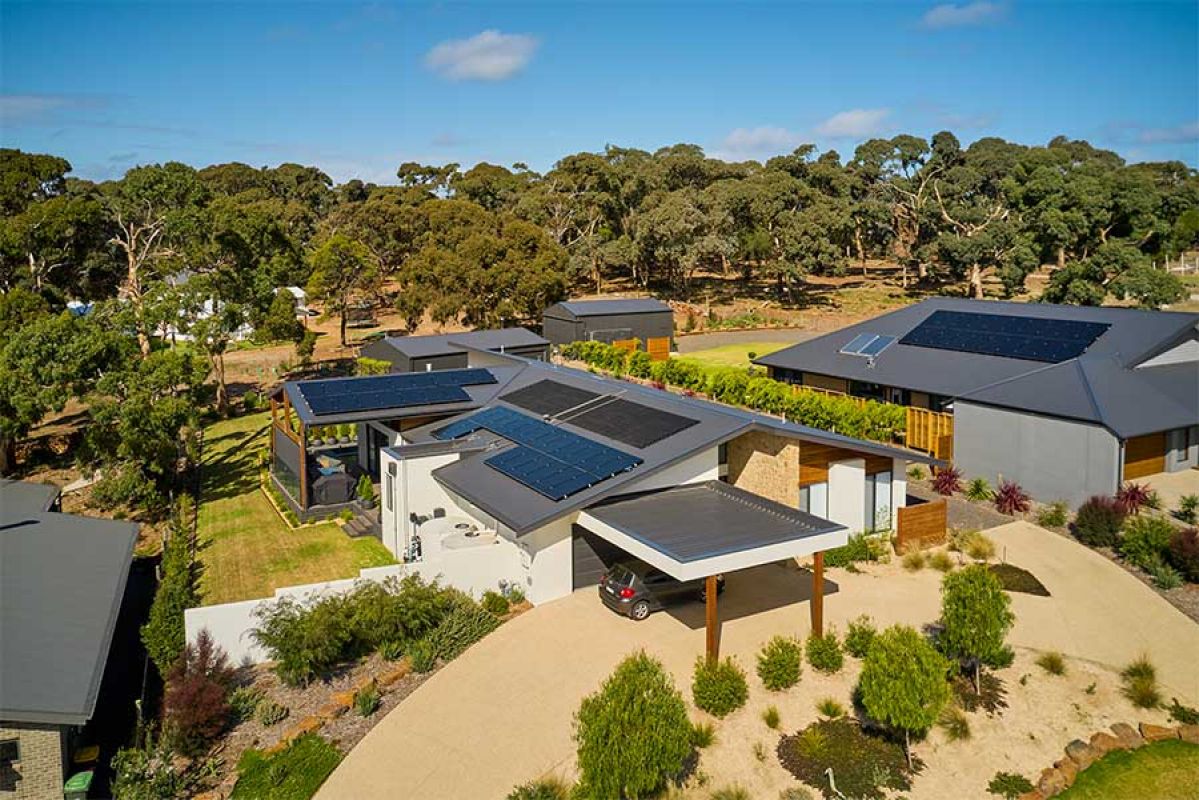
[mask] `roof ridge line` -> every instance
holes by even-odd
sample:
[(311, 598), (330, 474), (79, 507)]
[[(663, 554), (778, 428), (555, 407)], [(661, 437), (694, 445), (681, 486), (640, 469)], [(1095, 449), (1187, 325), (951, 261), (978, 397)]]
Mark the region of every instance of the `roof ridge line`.
[(1060, 367), (1064, 364), (1076, 363), (1080, 360), (1081, 356), (1076, 357), (1060, 362), (1045, 364), (1037, 368), (982, 385), (960, 395), (964, 400), (978, 393), (1054, 369)]

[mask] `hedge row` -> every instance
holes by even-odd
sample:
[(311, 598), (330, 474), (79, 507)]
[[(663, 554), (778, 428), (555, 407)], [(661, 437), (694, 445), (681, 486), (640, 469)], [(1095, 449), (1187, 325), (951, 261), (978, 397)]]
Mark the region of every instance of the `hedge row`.
[(654, 362), (644, 350), (629, 351), (596, 341), (570, 343), (562, 348), (562, 355), (619, 376), (625, 375), (681, 388), (726, 403), (782, 416), (793, 422), (858, 438), (889, 442), (906, 427), (906, 409), (902, 406), (871, 401), (861, 405), (856, 399), (810, 391), (737, 368), (707, 367), (681, 359), (673, 358)]

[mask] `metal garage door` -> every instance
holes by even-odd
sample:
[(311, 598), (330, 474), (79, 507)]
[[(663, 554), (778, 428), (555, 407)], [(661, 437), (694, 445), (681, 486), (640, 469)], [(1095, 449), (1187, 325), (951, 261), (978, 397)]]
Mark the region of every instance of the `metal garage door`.
[(572, 529), (573, 590), (597, 585), (608, 566), (626, 556), (623, 550), (579, 526), (575, 525)]
[(1128, 439), (1125, 443), (1123, 480), (1130, 480), (1164, 472), (1167, 446), (1167, 434), (1163, 432)]

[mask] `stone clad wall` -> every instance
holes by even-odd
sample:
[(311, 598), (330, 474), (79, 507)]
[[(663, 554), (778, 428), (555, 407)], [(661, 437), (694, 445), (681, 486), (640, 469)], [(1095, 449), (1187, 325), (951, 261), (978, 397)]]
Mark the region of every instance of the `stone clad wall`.
[(8, 767), (0, 767), (0, 797), (4, 800), (60, 800), (63, 796), (64, 770), (64, 749), (63, 730), (58, 726), (3, 721), (0, 725), (0, 740), (18, 739), (21, 759)]
[(795, 440), (765, 432), (749, 432), (729, 441), (727, 448), (728, 476), (729, 484), (793, 508), (799, 505), (799, 463), (800, 443)]

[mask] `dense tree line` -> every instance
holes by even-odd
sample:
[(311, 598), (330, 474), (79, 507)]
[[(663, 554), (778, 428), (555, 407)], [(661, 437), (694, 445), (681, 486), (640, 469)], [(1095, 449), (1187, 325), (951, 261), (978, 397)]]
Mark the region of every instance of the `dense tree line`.
[[(223, 357), (236, 332), (250, 323), (265, 340), (301, 337), (276, 289), (299, 284), (343, 323), (355, 305), (385, 302), (414, 327), (423, 319), (488, 326), (535, 321), (544, 307), (574, 290), (602, 291), (614, 280), (687, 299), (699, 270), (769, 286), (782, 303), (802, 303), (806, 276), (863, 271), (871, 258), (900, 263), (904, 282), (982, 296), (984, 273), (997, 276), (1006, 295), (1019, 292), (1032, 269), (1053, 264), (1046, 301), (1097, 304), (1114, 295), (1152, 307), (1178, 299), (1180, 283), (1151, 263), (1199, 245), (1199, 174), (1179, 162), (1128, 165), (1114, 153), (1060, 137), (1045, 146), (1025, 146), (987, 137), (965, 147), (944, 131), (927, 140), (907, 135), (864, 142), (847, 158), (806, 145), (769, 161), (732, 163), (707, 157), (698, 146), (681, 144), (651, 152), (617, 147), (566, 156), (544, 175), (525, 167), (402, 164), (395, 184), (335, 183), (316, 167), (291, 164), (259, 169), (235, 162), (198, 169), (175, 162), (134, 167), (120, 179), (96, 183), (71, 177), (70, 163), (56, 156), (0, 149), (0, 471), (10, 467), (14, 443), (44, 416), (71, 397), (88, 397), (94, 418), (93, 451), (105, 459), (137, 464), (141, 480), (160, 483), (187, 451), (188, 415), (211, 372), (218, 408), (225, 404)], [(162, 354), (160, 342), (172, 333), (187, 333), (196, 344), (183, 352)], [(61, 315), (68, 299), (97, 304), (85, 319)]]

